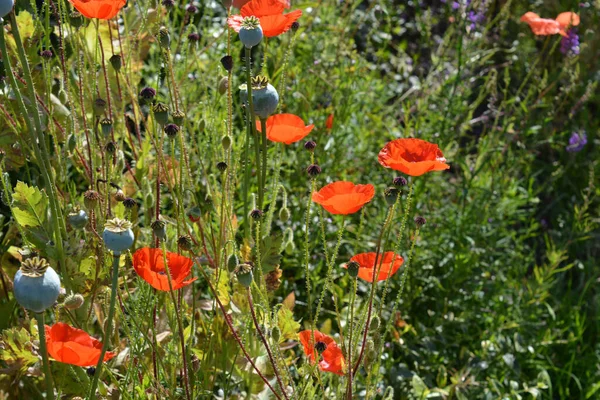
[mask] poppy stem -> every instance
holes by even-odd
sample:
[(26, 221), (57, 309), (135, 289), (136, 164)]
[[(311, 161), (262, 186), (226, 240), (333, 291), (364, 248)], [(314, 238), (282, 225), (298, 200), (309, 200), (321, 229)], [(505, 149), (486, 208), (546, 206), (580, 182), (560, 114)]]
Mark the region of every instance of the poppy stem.
[(50, 368), (47, 350), (44, 319), (45, 315), (43, 311), (42, 313), (36, 313), (35, 315), (38, 325), (38, 329), (40, 345), (40, 350), (42, 357), (44, 370), (44, 374), (46, 389), (46, 396), (47, 400), (54, 400), (54, 395), (53, 382)]
[(254, 324), (259, 335), (267, 351), (270, 360), (273, 367), (273, 370), (283, 395), (285, 399), (289, 399), (284, 385), (281, 379), (279, 369), (276, 361), (273, 355), (269, 345), (261, 329), (255, 312), (254, 305), (252, 298), (251, 290), (248, 286), (247, 291), (249, 306)]
[(188, 375), (188, 369), (189, 371), (187, 360), (185, 346), (185, 339), (183, 325), (180, 314), (178, 308), (177, 301), (174, 293), (170, 271), (170, 267), (168, 264), (166, 253), (167, 255), (166, 244), (163, 240), (162, 245), (163, 260), (165, 267), (165, 271), (167, 276), (169, 287), (169, 292), (172, 300), (177, 322), (181, 345), (183, 369), (183, 377), (185, 390), (187, 399), (190, 400), (192, 399), (189, 382)]
[(355, 300), (357, 289), (357, 280), (356, 276), (353, 280), (353, 290), (351, 294), (350, 309), (350, 316), (347, 322), (349, 330), (348, 337), (347, 361), (348, 367), (347, 399), (352, 400), (352, 395), (353, 389), (352, 385), (353, 379), (352, 357), (353, 337), (354, 314), (355, 308)]
[[(256, 163), (257, 167), (258, 193), (258, 207), (261, 208), (263, 203), (264, 188), (263, 188), (260, 158), (260, 139), (256, 131), (256, 119), (253, 106), (252, 87), (251, 51), (251, 48), (246, 48), (245, 51), (246, 76), (247, 84), (248, 102), (247, 117), (249, 121), (251, 133), (254, 139)], [(246, 168), (250, 168), (249, 162)], [(245, 217), (248, 218), (247, 214)]]
[[(260, 118), (261, 125), (262, 143), (262, 187), (258, 189), (263, 193), (262, 197), (264, 201), (264, 190), (266, 185), (266, 179), (268, 166), (267, 161), (267, 153), (268, 145), (266, 129), (266, 118)], [(262, 211), (263, 205), (262, 201), (259, 201), (259, 207)]]
[(113, 327), (113, 322), (115, 311), (117, 288), (118, 290), (118, 270), (121, 253), (113, 253), (112, 276), (112, 282), (110, 303), (104, 334), (103, 343), (101, 353), (97, 363), (88, 399), (94, 399), (98, 382), (101, 372), (104, 360), (105, 354), (108, 348)]

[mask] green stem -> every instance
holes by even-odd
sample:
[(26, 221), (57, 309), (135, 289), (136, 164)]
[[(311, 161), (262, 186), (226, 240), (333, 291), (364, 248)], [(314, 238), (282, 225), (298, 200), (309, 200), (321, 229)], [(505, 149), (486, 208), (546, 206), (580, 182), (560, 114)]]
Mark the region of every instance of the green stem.
[[(355, 304), (355, 300), (357, 289), (357, 280), (355, 277), (353, 280), (353, 290), (351, 294), (350, 309), (350, 317), (348, 321), (347, 321), (349, 329), (348, 338), (348, 349), (347, 351), (348, 365), (352, 366), (353, 331), (354, 319)], [(347, 400), (352, 400), (352, 394), (353, 390), (352, 386), (353, 378), (353, 368), (349, 367), (348, 370), (347, 395)]]
[[(257, 167), (258, 193), (258, 207), (261, 208), (263, 203), (263, 187), (260, 160), (260, 141), (256, 131), (256, 123), (255, 125), (256, 118), (254, 113), (252, 91), (252, 81), (251, 58), (251, 49), (246, 47), (245, 52), (246, 74), (247, 85), (248, 103), (247, 116), (254, 141), (255, 147), (255, 154)], [(247, 165), (247, 169), (249, 169), (251, 165)]]
[[(264, 201), (264, 191), (266, 184), (266, 178), (268, 166), (267, 161), (267, 149), (268, 143), (266, 129), (266, 118), (260, 118), (261, 125), (262, 143), (262, 187), (259, 188), (259, 198), (261, 197), (260, 194), (262, 191), (262, 197)], [(259, 207), (262, 211), (263, 207), (263, 202), (259, 200)]]
[(90, 400), (95, 398), (96, 390), (103, 364), (105, 355), (109, 345), (111, 333), (113, 328), (113, 322), (115, 311), (117, 288), (118, 290), (118, 270), (120, 258), (120, 253), (113, 253), (112, 276), (112, 282), (110, 303), (104, 335), (102, 348), (100, 356), (98, 360), (90, 391), (88, 398)]
[(35, 314), (38, 325), (38, 329), (40, 344), (40, 351), (42, 355), (43, 364), (44, 370), (44, 374), (46, 389), (46, 400), (54, 400), (54, 392), (51, 372), (49, 362), (47, 351), (45, 331), (44, 318), (44, 312)]

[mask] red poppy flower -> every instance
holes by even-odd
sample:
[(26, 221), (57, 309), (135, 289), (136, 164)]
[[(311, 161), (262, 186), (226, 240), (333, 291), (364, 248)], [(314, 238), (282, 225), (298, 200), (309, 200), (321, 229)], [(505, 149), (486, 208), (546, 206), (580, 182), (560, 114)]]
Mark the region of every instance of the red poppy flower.
[[(269, 117), (266, 122), (267, 136), (270, 141), (291, 144), (301, 140), (311, 132), (314, 127), (314, 124), (306, 126), (301, 118), (293, 114), (277, 114)], [(257, 130), (261, 132), (261, 125), (260, 121), (257, 121)]]
[(326, 185), (317, 192), (312, 192), (312, 201), (323, 206), (323, 208), (333, 214), (339, 214), (346, 215), (354, 213), (358, 211), (374, 197), (375, 190), (373, 185), (369, 184), (364, 185), (360, 184), (356, 185), (352, 182), (338, 181)]
[(376, 253), (372, 252), (367, 253), (363, 253), (353, 256), (349, 261), (356, 261), (359, 265), (359, 270), (358, 277), (368, 282), (373, 282), (374, 273), (378, 267), (380, 270), (376, 281), (382, 281), (387, 279), (395, 274), (403, 263), (404, 259), (400, 255), (393, 252), (386, 252), (383, 256), (383, 262), (379, 268), (381, 261), (381, 257), (377, 258), (377, 265), (375, 265)]
[(287, 14), (283, 14), (287, 2), (279, 0), (252, 0), (243, 6), (240, 11), (240, 15), (234, 15), (228, 18), (228, 25), (238, 33), (242, 22), (245, 17), (252, 16), (258, 17), (265, 37), (274, 37), (286, 32), (290, 29), (292, 25), (302, 14), (302, 10), (295, 10)]
[[(70, 326), (64, 323), (58, 322), (51, 326), (45, 326), (46, 340), (48, 353), (57, 361), (68, 364), (84, 367), (95, 366), (99, 359), (103, 343), (90, 336), (84, 331)], [(108, 361), (114, 357), (115, 353), (106, 351), (103, 361)]]
[[(333, 338), (320, 332), (315, 330), (314, 333), (315, 344), (321, 342), (326, 346), (325, 350), (321, 353), (321, 360), (319, 363), (319, 369), (322, 371), (331, 372), (340, 375), (345, 375), (345, 360), (342, 352)], [(315, 345), (312, 340), (312, 335), (310, 330), (305, 330), (299, 333), (299, 338), (304, 348), (305, 355), (310, 358), (311, 362), (315, 363), (316, 353)]]
[(74, 7), (84, 16), (88, 18), (94, 18), (108, 20), (116, 16), (121, 9), (126, 4), (126, 0), (69, 0)]
[(566, 12), (559, 14), (555, 20), (552, 19), (542, 18), (538, 15), (532, 12), (527, 12), (522, 16), (520, 20), (527, 23), (530, 27), (535, 35), (550, 35), (559, 34), (563, 36), (567, 36), (566, 30), (570, 27), (579, 25), (580, 19), (576, 13)]
[(333, 127), (334, 118), (334, 114), (332, 113), (327, 117), (326, 124), (326, 129), (331, 130)]
[[(232, 0), (226, 0), (228, 1), (224, 1), (224, 6), (225, 4), (226, 8), (230, 7), (232, 5), (234, 7), (239, 9), (246, 4), (252, 0), (236, 0), (230, 1)], [(286, 8), (290, 8), (290, 1), (288, 0), (280, 0), (280, 1), (284, 6)]]
[(419, 176), (431, 171), (445, 170), (450, 168), (437, 145), (428, 142), (424, 140), (412, 138), (406, 138), (404, 139), (397, 139), (386, 144), (384, 148), (379, 153), (378, 159), (380, 164), (385, 167), (400, 171), (408, 175), (415, 176)]
[(567, 36), (567, 32), (568, 28), (580, 25), (580, 17), (576, 13), (570, 12), (563, 12), (558, 15), (555, 20), (559, 24), (560, 28), (559, 34), (563, 36)]
[[(151, 248), (142, 248), (133, 253), (133, 266), (138, 275), (156, 289), (163, 291), (170, 291), (168, 277), (165, 272), (164, 257), (161, 249)], [(166, 257), (169, 270), (171, 277), (172, 289), (176, 290), (188, 285), (197, 279), (184, 280), (190, 274), (193, 263), (191, 259), (171, 252), (167, 252)]]

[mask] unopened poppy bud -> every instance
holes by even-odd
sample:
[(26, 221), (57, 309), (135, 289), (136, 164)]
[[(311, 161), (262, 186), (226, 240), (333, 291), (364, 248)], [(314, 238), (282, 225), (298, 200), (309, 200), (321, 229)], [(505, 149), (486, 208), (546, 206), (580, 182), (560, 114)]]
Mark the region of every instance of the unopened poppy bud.
[(126, 198), (125, 194), (124, 194), (123, 190), (119, 189), (118, 189), (115, 194), (114, 196), (115, 200), (120, 201), (118, 202), (123, 202)]
[(77, 309), (81, 307), (83, 305), (84, 301), (84, 297), (80, 294), (72, 294), (68, 296), (67, 296), (64, 301), (62, 306), (68, 309)]
[(177, 241), (179, 248), (180, 248), (185, 251), (190, 250), (192, 247), (192, 241), (190, 236), (188, 235), (180, 235)]
[(312, 152), (315, 150), (316, 146), (316, 142), (311, 140), (308, 140), (304, 145), (304, 147), (307, 151)]
[(198, 128), (199, 132), (204, 132), (204, 131), (206, 127), (206, 123), (204, 119), (201, 119), (199, 123)]
[(185, 114), (185, 113), (179, 110), (178, 111), (174, 111), (172, 114), (172, 117), (175, 124), (179, 126), (182, 126), (186, 115)]
[(111, 119), (107, 118), (103, 118), (100, 122), (102, 132), (104, 136), (106, 136), (110, 135), (111, 131), (112, 131), (113, 123)]
[(253, 265), (250, 263), (243, 263), (238, 265), (234, 271), (239, 283), (243, 286), (247, 288), (251, 286), (253, 279)]
[(222, 161), (220, 162), (218, 162), (216, 166), (219, 171), (222, 172), (226, 171), (227, 167), (227, 163)]
[(199, 207), (194, 206), (194, 207), (189, 208), (186, 212), (186, 214), (192, 223), (193, 222), (198, 222), (200, 219), (201, 215), (201, 211)]
[(144, 87), (140, 92), (140, 97), (141, 97), (146, 100), (152, 100), (156, 95), (156, 91), (154, 88), (148, 87)]
[(426, 224), (426, 220), (424, 217), (420, 216), (416, 216), (414, 219), (414, 221), (418, 228), (420, 228)]
[(233, 67), (233, 60), (232, 56), (228, 55), (227, 55), (223, 57), (222, 57), (220, 61), (226, 71), (231, 71)]
[(289, 220), (290, 216), (290, 212), (288, 208), (286, 207), (282, 207), (284, 208), (280, 209), (279, 216), (280, 221), (282, 222), (286, 222)]
[(115, 54), (110, 57), (109, 61), (111, 64), (114, 70), (118, 72), (121, 69), (122, 65), (122, 59), (121, 55)]
[(84, 19), (81, 13), (75, 10), (69, 15), (69, 24), (75, 28), (78, 28), (82, 26), (84, 22)]
[(255, 220), (260, 220), (263, 216), (263, 212), (259, 209), (255, 209), (250, 212), (250, 217)]
[(199, 41), (200, 39), (200, 34), (196, 32), (193, 32), (188, 35), (188, 39), (189, 41), (194, 43)]
[(398, 189), (394, 187), (388, 187), (384, 192), (385, 199), (388, 205), (392, 206), (396, 201), (399, 193)]
[(360, 265), (358, 262), (354, 261), (351, 261), (347, 263), (347, 271), (349, 276), (353, 278), (355, 278), (358, 276)]
[(164, 126), (164, 131), (167, 136), (172, 139), (176, 137), (179, 131), (180, 130), (178, 125), (174, 124), (168, 124)]
[(294, 21), (291, 26), (292, 31), (295, 32), (299, 29), (300, 25), (297, 21)]
[(309, 176), (314, 178), (314, 177), (318, 176), (321, 172), (322, 171), (320, 166), (316, 164), (312, 164), (308, 167), (307, 167), (306, 171)]
[(94, 101), (94, 113), (97, 115), (101, 115), (105, 113), (107, 103), (104, 99), (98, 98)]
[(375, 360), (377, 355), (377, 351), (375, 349), (375, 345), (373, 341), (369, 339), (367, 342), (364, 362), (366, 367), (370, 366)]
[(399, 187), (406, 186), (407, 184), (407, 180), (403, 177), (396, 177), (395, 179), (394, 177), (393, 184), (394, 186)]
[(318, 341), (315, 345), (315, 350), (320, 354), (324, 352), (327, 348), (327, 344), (326, 343), (322, 341)]
[(91, 377), (93, 377), (95, 375), (96, 369), (95, 367), (90, 367), (86, 369), (86, 374)]
[(169, 32), (166, 27), (161, 27), (159, 30), (158, 34), (159, 42), (161, 47), (167, 49), (170, 47), (170, 36)]
[(67, 140), (67, 146), (69, 151), (72, 152), (75, 150), (77, 143), (77, 139), (75, 135), (76, 134), (70, 134)]
[(40, 55), (43, 59), (48, 60), (52, 58), (53, 54), (53, 53), (51, 50), (47, 49), (40, 52)]
[(162, 5), (166, 8), (170, 9), (171, 8), (175, 5), (175, 1), (173, 0), (163, 0), (162, 3)]
[(109, 154), (111, 155), (115, 154), (116, 150), (117, 150), (117, 146), (116, 142), (112, 141), (109, 141), (105, 146), (105, 151)]
[(168, 121), (168, 116), (169, 108), (166, 104), (159, 102), (154, 105), (152, 109), (156, 120), (160, 125), (164, 126)]
[(229, 80), (228, 77), (222, 77), (219, 82), (218, 87), (218, 93), (222, 95), (226, 93), (229, 84)]
[(195, 14), (197, 11), (197, 7), (195, 5), (191, 4), (189, 4), (186, 8), (187, 13), (191, 14)]
[(125, 198), (122, 202), (123, 204), (126, 209), (131, 209), (136, 206), (137, 202), (132, 198), (128, 197), (129, 198)]
[(295, 245), (293, 241), (289, 240), (285, 246), (285, 250), (286, 254), (291, 255), (292, 255), (295, 249)]
[(223, 149), (226, 150), (230, 148), (232, 143), (232, 141), (231, 137), (232, 136), (226, 135), (222, 137), (221, 142)]
[(231, 254), (229, 257), (227, 262), (228, 268), (229, 271), (233, 271), (237, 266), (239, 262), (238, 259), (238, 258), (235, 254)]
[(158, 239), (163, 240), (166, 238), (166, 224), (164, 221), (160, 220), (156, 220), (151, 223), (151, 228), (154, 234)]
[(148, 192), (145, 197), (145, 200), (144, 198), (146, 208), (150, 208), (153, 207), (155, 201), (154, 196), (152, 192)]
[(369, 327), (370, 331), (378, 331), (380, 327), (380, 319), (376, 314), (371, 320), (371, 322)]
[(98, 203), (101, 197), (99, 193), (97, 191), (93, 190), (89, 190), (84, 193), (84, 203), (87, 209), (94, 209)]
[(276, 326), (271, 329), (271, 336), (273, 340), (275, 343), (279, 343), (280, 337), (281, 337), (281, 333), (280, 329)]

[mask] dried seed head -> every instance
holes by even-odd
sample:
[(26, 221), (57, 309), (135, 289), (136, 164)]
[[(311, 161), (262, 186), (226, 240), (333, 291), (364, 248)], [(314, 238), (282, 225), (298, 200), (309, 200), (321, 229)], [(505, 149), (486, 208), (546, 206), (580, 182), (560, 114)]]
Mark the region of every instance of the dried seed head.
[(186, 117), (185, 113), (179, 110), (172, 112), (172, 117), (175, 124), (179, 126), (182, 126), (185, 118)]
[(120, 233), (125, 232), (131, 229), (132, 225), (132, 223), (126, 219), (114, 218), (115, 219), (108, 220), (105, 224), (104, 226), (106, 231), (108, 231), (114, 233)]
[(128, 197), (129, 198), (125, 198), (122, 202), (126, 209), (131, 209), (136, 206), (137, 202), (132, 198)]
[(156, 220), (151, 223), (151, 228), (155, 236), (163, 241), (166, 237), (166, 223), (162, 220), (158, 219), (160, 220)]
[(311, 140), (310, 140), (306, 142), (305, 141), (304, 147), (307, 151), (312, 152), (315, 150), (316, 146), (316, 142)]
[(21, 263), (20, 269), (22, 274), (29, 277), (39, 277), (43, 276), (46, 271), (50, 266), (50, 265), (46, 259), (35, 256), (36, 257), (29, 258), (25, 260)]
[(95, 208), (101, 198), (101, 196), (97, 191), (93, 190), (89, 190), (84, 193), (83, 198), (84, 196), (84, 203), (86, 207), (86, 208), (91, 209)]
[(177, 241), (179, 248), (180, 248), (185, 251), (190, 250), (192, 247), (192, 242), (193, 244), (191, 237), (188, 235), (180, 235)]
[(180, 129), (178, 125), (174, 124), (168, 124), (164, 126), (164, 131), (167, 136), (172, 139), (176, 137)]
[(403, 177), (396, 177), (395, 179), (394, 177), (393, 184), (394, 186), (399, 187), (406, 186), (407, 184), (407, 180)]
[(319, 175), (322, 171), (320, 166), (316, 164), (312, 164), (307, 167), (306, 171), (309, 176), (313, 178)]
[(117, 143), (113, 141), (109, 141), (105, 146), (105, 150), (108, 154), (112, 154), (111, 155), (115, 153), (117, 149)]
[(231, 71), (233, 67), (233, 60), (232, 56), (228, 55), (227, 55), (223, 57), (222, 57), (220, 61), (226, 71)]
[(416, 216), (414, 219), (414, 221), (418, 228), (420, 228), (426, 224), (426, 220), (424, 217), (420, 216)]

